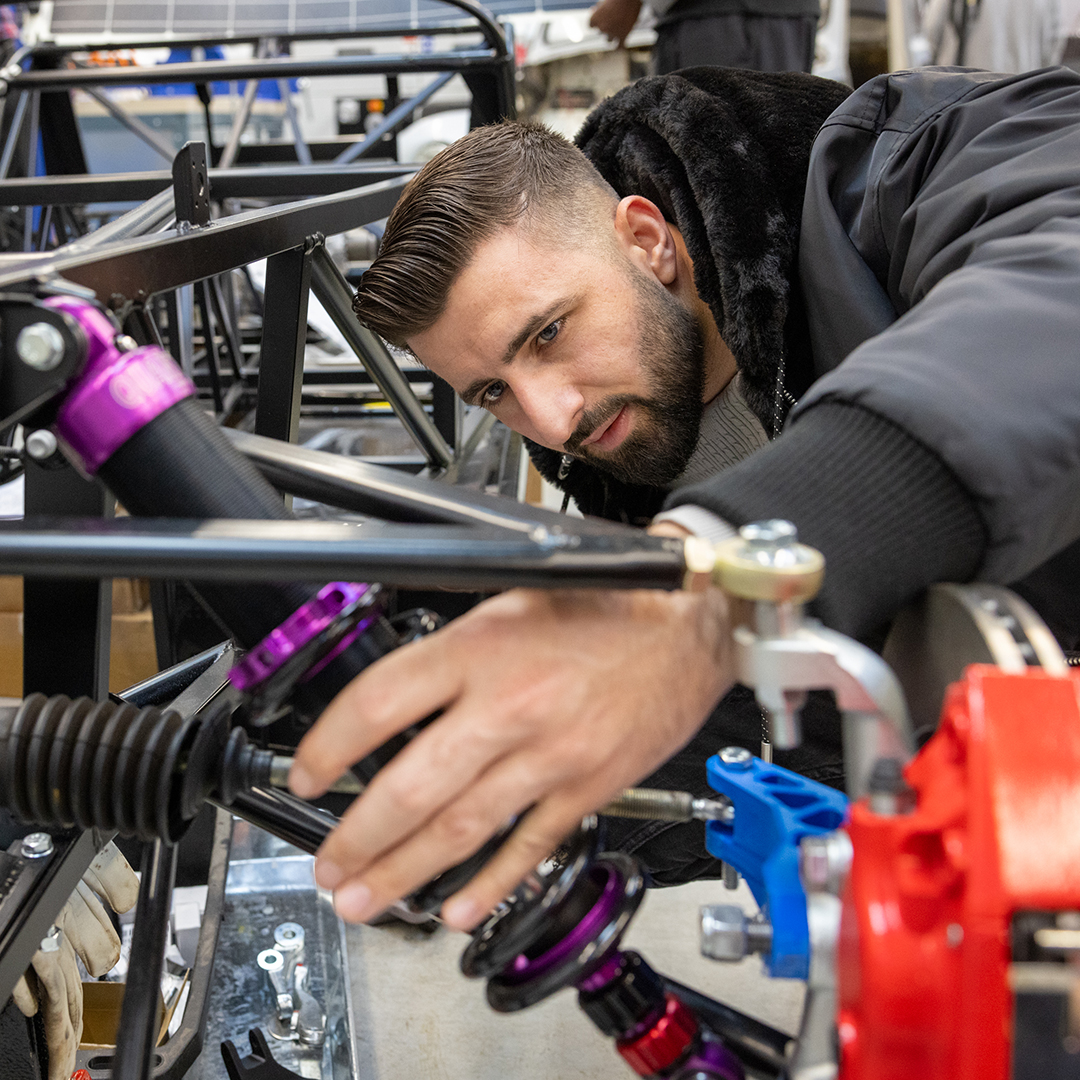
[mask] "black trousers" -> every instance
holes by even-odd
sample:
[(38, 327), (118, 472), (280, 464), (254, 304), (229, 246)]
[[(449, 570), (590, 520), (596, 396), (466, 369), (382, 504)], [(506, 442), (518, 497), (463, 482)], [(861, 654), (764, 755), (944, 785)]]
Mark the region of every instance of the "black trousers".
[[(679, 824), (629, 819), (604, 818), (606, 848), (633, 854), (643, 866), (650, 886), (671, 886), (694, 880), (720, 877), (722, 866), (705, 849), (705, 828), (702, 822)], [(706, 780), (705, 761), (725, 746), (738, 745), (760, 754), (763, 715), (751, 691), (738, 685), (724, 697), (688, 746), (640, 783), (644, 787), (689, 791), (699, 798), (714, 795)], [(830, 694), (812, 692), (802, 714), (804, 740), (798, 749), (775, 753), (775, 763), (834, 787), (843, 788), (843, 769), (840, 718)]]
[(706, 65), (776, 72), (785, 71), (810, 72), (813, 61), (817, 20), (810, 16), (770, 16), (738, 14), (691, 17), (663, 22), (657, 27), (657, 41), (653, 49), (654, 74), (663, 75), (684, 68)]

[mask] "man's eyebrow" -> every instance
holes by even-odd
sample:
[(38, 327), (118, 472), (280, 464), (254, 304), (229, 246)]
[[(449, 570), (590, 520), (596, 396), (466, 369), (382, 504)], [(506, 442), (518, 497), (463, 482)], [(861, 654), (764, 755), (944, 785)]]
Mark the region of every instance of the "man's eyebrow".
[[(550, 305), (543, 311), (530, 317), (511, 341), (504, 352), (500, 362), (504, 366), (509, 364), (533, 334), (550, 324), (554, 319), (560, 310), (564, 310), (572, 304), (572, 298), (561, 298)], [(465, 403), (473, 404), (474, 400), (491, 381), (490, 376), (472, 381), (459, 395)]]

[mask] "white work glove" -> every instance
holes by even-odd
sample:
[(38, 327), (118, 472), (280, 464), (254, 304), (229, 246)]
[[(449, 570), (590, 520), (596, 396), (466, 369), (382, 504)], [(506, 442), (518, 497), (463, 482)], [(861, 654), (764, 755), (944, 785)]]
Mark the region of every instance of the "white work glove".
[(49, 1080), (68, 1080), (75, 1067), (77, 1048), (81, 1040), (83, 1023), (83, 991), (76, 958), (77, 953), (90, 975), (96, 978), (110, 970), (120, 958), (120, 941), (101, 902), (106, 901), (116, 912), (125, 912), (135, 905), (138, 894), (138, 879), (120, 851), (110, 841), (95, 858), (61, 912), (53, 928), (34, 957), (29, 971), (18, 982), (13, 993), (16, 1005), (29, 1018), (42, 1009), (49, 1055)]

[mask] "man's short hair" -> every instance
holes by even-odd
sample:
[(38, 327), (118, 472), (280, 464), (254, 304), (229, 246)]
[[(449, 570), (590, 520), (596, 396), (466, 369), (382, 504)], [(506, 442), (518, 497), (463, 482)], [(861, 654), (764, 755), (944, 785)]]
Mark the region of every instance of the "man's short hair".
[(601, 199), (614, 205), (617, 196), (583, 154), (569, 141), (536, 122), (504, 122), (475, 129), (438, 154), (411, 180), (389, 218), (377, 259), (363, 274), (353, 307), (361, 322), (398, 347), (406, 347), (407, 339), (433, 325), (444, 311), (451, 286), (474, 256), (478, 246), (501, 230), (526, 220), (548, 230), (587, 228), (591, 216), (595, 228), (596, 208)]

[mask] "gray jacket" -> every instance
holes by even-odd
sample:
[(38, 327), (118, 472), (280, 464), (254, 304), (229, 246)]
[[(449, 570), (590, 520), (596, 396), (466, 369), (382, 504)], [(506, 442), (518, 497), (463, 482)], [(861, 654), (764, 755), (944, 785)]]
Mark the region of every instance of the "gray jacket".
[(813, 146), (800, 233), (798, 275), (805, 303), (817, 381), (802, 397), (781, 438), (759, 454), (703, 484), (677, 493), (669, 503), (698, 503), (736, 523), (763, 515), (790, 516), (830, 560), (822, 615), (848, 631), (869, 635), (932, 580), (971, 578), (1016, 585), (1041, 611), (1068, 649), (1080, 639), (1080, 192), (1080, 76), (1061, 68), (1004, 78), (983, 72), (939, 69), (882, 76), (851, 95), (826, 121)]

